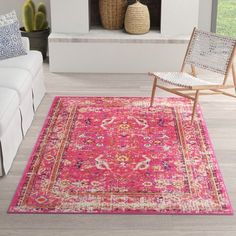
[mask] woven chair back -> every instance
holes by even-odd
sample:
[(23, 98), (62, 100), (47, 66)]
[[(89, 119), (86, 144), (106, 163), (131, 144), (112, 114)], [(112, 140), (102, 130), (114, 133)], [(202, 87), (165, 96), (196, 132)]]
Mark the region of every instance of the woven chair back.
[(236, 39), (230, 38), (231, 37), (220, 36), (213, 33), (206, 32), (198, 29), (194, 29), (192, 36), (186, 55), (184, 63), (208, 70), (214, 72), (221, 74), (226, 75), (230, 65), (236, 45)]

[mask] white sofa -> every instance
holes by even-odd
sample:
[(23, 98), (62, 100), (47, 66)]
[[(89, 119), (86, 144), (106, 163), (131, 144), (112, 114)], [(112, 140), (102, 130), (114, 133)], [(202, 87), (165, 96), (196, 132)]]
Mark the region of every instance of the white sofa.
[(25, 47), (27, 51), (27, 55), (12, 58), (0, 61), (0, 135), (0, 177), (8, 173), (16, 154), (22, 140), (30, 126), (33, 120), (34, 114), (42, 99), (45, 93), (45, 88), (43, 78), (43, 69), (42, 65), (43, 61), (41, 53), (37, 51), (33, 51), (29, 50), (29, 42), (27, 38), (22, 38)]

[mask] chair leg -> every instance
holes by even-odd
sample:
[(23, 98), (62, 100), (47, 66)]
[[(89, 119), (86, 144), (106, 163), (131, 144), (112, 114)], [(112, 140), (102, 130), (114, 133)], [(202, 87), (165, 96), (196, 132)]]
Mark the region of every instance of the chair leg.
[(192, 76), (196, 77), (197, 76), (196, 69), (194, 65), (191, 65)]
[(153, 104), (156, 91), (157, 79), (157, 77), (154, 77), (153, 86), (152, 90), (151, 99), (150, 105), (152, 108)]
[(236, 72), (235, 67), (232, 63), (232, 70), (233, 80), (235, 88), (235, 94), (236, 92)]
[(198, 101), (199, 95), (199, 90), (196, 90), (195, 98), (193, 106), (192, 115), (191, 122), (192, 124), (195, 116), (196, 110), (196, 109)]

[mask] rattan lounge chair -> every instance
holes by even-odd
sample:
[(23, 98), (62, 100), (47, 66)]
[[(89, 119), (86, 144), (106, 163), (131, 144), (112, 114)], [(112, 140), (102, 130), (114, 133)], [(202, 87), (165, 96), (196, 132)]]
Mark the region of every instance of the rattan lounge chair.
[[(233, 58), (236, 51), (236, 39), (217, 35), (216, 34), (207, 32), (194, 28), (186, 53), (182, 67), (180, 72), (152, 72), (148, 74), (154, 78), (150, 105), (153, 105), (155, 95), (157, 87), (167, 91), (190, 99), (194, 101), (193, 106), (191, 121), (193, 121), (195, 116), (196, 106), (200, 95), (207, 95), (222, 94), (236, 98), (236, 95), (224, 91), (224, 89), (235, 88), (236, 91), (236, 72), (235, 67), (233, 64)], [(200, 68), (206, 70), (220, 74), (224, 76), (223, 80), (221, 84), (207, 81), (199, 78), (197, 79), (196, 68)], [(233, 79), (233, 85), (226, 84), (230, 71), (232, 71)], [(183, 72), (187, 65), (191, 66), (191, 74)], [(171, 87), (157, 84), (158, 79), (166, 84), (172, 85)]]

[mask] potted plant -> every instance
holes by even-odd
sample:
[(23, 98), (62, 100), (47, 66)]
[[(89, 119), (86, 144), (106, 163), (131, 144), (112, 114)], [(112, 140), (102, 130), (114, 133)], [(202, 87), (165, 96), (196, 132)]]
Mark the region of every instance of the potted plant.
[(27, 37), (29, 38), (30, 44), (30, 49), (33, 50), (37, 50), (41, 52), (43, 56), (44, 60), (45, 59), (47, 55), (48, 41), (48, 37), (50, 32), (50, 28), (48, 26), (47, 16), (47, 12), (45, 4), (41, 2), (41, 3), (38, 4), (37, 9), (33, 1), (31, 0), (25, 0), (25, 1), (22, 8), (22, 13), (23, 27), (20, 28), (22, 36)]

